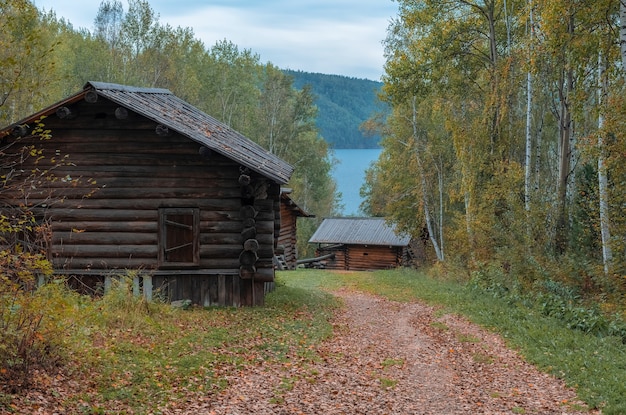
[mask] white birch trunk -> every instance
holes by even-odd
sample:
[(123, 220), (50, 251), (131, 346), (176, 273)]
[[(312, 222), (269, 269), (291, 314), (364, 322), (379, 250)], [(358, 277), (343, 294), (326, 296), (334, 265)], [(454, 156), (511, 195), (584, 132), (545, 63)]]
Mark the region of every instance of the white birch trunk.
[(608, 193), (607, 175), (604, 152), (603, 135), (604, 120), (603, 111), (604, 95), (606, 90), (605, 77), (604, 73), (605, 69), (604, 61), (601, 52), (598, 59), (598, 105), (600, 109), (598, 119), (598, 171), (599, 205), (600, 224), (602, 244), (603, 263), (605, 275), (609, 274), (611, 270), (612, 260), (612, 252), (610, 244), (609, 210)]
[[(531, 168), (532, 154), (532, 140), (531, 129), (532, 99), (533, 95), (532, 86), (532, 75), (531, 70), (528, 70), (527, 75), (527, 101), (526, 124), (526, 135), (525, 158), (525, 210), (530, 213), (530, 205), (531, 201), (530, 192)], [(534, 30), (533, 7), (532, 0), (529, 0), (529, 6), (530, 10), (529, 14), (530, 26), (530, 35), (529, 60), (532, 58), (532, 46)]]
[(444, 189), (443, 172), (443, 168), (440, 167), (438, 177), (439, 175), (439, 236), (441, 255), (441, 261), (445, 260), (444, 237)]
[(622, 64), (622, 68), (625, 79), (626, 77), (626, 0), (620, 0), (620, 33), (619, 31), (620, 37), (620, 47)]
[(433, 232), (435, 231), (433, 224), (432, 216), (428, 199), (426, 181), (424, 173), (420, 151), (418, 144), (418, 136), (416, 114), (416, 98), (414, 95), (412, 102), (412, 119), (413, 135), (416, 142), (415, 156), (418, 164), (419, 172), (425, 219), (430, 238), (438, 260), (443, 261), (444, 259), (443, 254), (439, 246), (437, 233)]
[(532, 149), (531, 121), (532, 119), (531, 115), (532, 107), (532, 75), (530, 71), (527, 74), (527, 102), (526, 125), (525, 163), (525, 210), (530, 213), (531, 201), (530, 191), (531, 185), (530, 183), (531, 179), (531, 171)]

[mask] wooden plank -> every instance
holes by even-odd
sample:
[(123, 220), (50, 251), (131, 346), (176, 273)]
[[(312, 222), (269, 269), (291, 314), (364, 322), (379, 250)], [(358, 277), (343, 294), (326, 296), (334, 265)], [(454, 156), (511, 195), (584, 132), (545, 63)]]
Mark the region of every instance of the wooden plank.
[(219, 275), (217, 279), (218, 281), (218, 289), (217, 304), (221, 306), (225, 306), (227, 304), (228, 300), (228, 288), (226, 285), (226, 276), (224, 275)]
[(182, 177), (201, 178), (234, 179), (238, 174), (238, 165), (225, 158), (221, 161), (216, 159), (211, 160), (210, 166), (204, 165), (181, 166), (179, 165), (156, 169), (153, 165), (135, 165), (133, 164), (121, 165), (116, 164), (99, 166), (98, 169), (94, 169), (90, 166), (77, 165), (59, 166), (55, 169), (56, 176), (62, 177), (69, 173), (73, 173), (78, 176), (99, 178), (102, 177), (116, 178), (135, 177), (174, 178)]
[(119, 244), (109, 245), (96, 245), (82, 244), (74, 245), (65, 244), (52, 247), (52, 254), (55, 255), (69, 257), (98, 258), (147, 258), (155, 260), (157, 259), (158, 250), (156, 245), (123, 245)]
[(240, 304), (243, 306), (254, 306), (254, 301), (253, 280), (240, 280), (239, 284), (240, 286)]
[[(200, 236), (201, 244), (228, 244), (237, 245), (241, 246), (242, 242), (241, 234), (237, 233), (224, 233), (226, 232), (219, 233), (213, 232), (209, 233), (203, 232)], [(257, 236), (257, 241), (261, 244), (271, 244), (271, 235), (263, 234)]]
[(52, 221), (51, 226), (53, 232), (80, 232), (84, 231), (95, 232), (105, 231), (114, 232), (126, 231), (136, 233), (156, 233), (158, 230), (158, 223), (155, 221)]
[(205, 307), (210, 306), (210, 280), (213, 278), (209, 276), (202, 276), (200, 282), (199, 292), (200, 294), (200, 298), (197, 304)]
[(232, 270), (238, 273), (239, 267), (239, 262), (238, 257), (234, 258), (230, 258), (212, 257), (211, 258), (201, 257), (200, 260), (200, 267), (207, 269), (219, 269)]
[(231, 276), (232, 294), (232, 306), (237, 307), (241, 306), (242, 305), (240, 293), (241, 293), (241, 289), (240, 285), (242, 280), (237, 276)]
[(157, 245), (157, 235), (153, 233), (117, 232), (86, 232), (54, 232), (52, 236), (52, 245), (71, 244), (117, 245)]
[(109, 199), (113, 200), (122, 199), (131, 199), (135, 198), (142, 199), (153, 198), (151, 199), (184, 198), (206, 198), (210, 199), (221, 198), (235, 198), (239, 197), (239, 190), (232, 188), (218, 188), (204, 187), (200, 192), (198, 188), (183, 187), (185, 186), (173, 188), (161, 188), (157, 187), (151, 188), (118, 188), (114, 187), (96, 188), (89, 186), (84, 188), (78, 187), (60, 187), (56, 189), (37, 189), (30, 191), (30, 197), (36, 199), (49, 200), (50, 196), (55, 197), (80, 198), (88, 197), (92, 199)]
[[(112, 200), (91, 198), (81, 198), (73, 199), (69, 198), (61, 201), (52, 201), (45, 199), (28, 198), (27, 206), (39, 206), (46, 203), (49, 207), (48, 210), (59, 209), (120, 209), (153, 210), (159, 208), (174, 208), (197, 207), (202, 209), (201, 215), (201, 220), (211, 221), (212, 220), (220, 220), (225, 217), (235, 219), (239, 219), (240, 198), (213, 198), (201, 199), (193, 198), (181, 198), (164, 200), (160, 199), (147, 198), (119, 199)], [(20, 205), (24, 201), (16, 199), (5, 199), (6, 203), (10, 205)]]
[(256, 281), (253, 283), (254, 297), (254, 301), (255, 299), (254, 305), (257, 306), (263, 306), (265, 302), (265, 282)]
[(211, 305), (219, 305), (219, 293), (218, 286), (219, 288), (218, 280), (219, 276), (215, 276), (215, 277), (211, 279)]
[(214, 258), (238, 258), (242, 250), (242, 244), (234, 244), (230, 245), (224, 244), (216, 244), (214, 245), (200, 245), (200, 256), (207, 259)]
[(203, 232), (212, 233), (227, 233), (233, 232), (239, 235), (242, 229), (240, 221), (219, 221), (217, 222), (208, 222), (202, 226)]
[(122, 272), (128, 269), (150, 269), (156, 267), (156, 262), (146, 258), (143, 259), (139, 258), (77, 258), (53, 257), (51, 260), (55, 268), (71, 270), (70, 269), (79, 271), (83, 269), (95, 269), (106, 271), (119, 270)]
[(82, 221), (147, 221), (156, 222), (159, 218), (158, 209), (143, 210), (129, 209), (76, 209), (54, 208), (48, 212), (49, 217), (55, 221), (70, 221), (74, 223)]

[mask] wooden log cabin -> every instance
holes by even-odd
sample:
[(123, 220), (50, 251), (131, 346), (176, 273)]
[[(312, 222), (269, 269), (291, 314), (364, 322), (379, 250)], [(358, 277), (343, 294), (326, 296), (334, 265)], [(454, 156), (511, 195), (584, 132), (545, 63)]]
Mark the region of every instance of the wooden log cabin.
[(298, 205), (291, 197), (292, 189), (288, 188), (281, 189), (280, 225), (276, 268), (282, 270), (294, 270), (297, 265), (298, 256), (297, 247), (297, 224), (298, 218), (313, 218), (316, 216), (307, 212)]
[[(50, 229), (46, 251), (57, 274), (65, 274), (81, 284), (105, 286), (108, 278), (128, 270), (138, 270), (144, 290), (157, 290), (168, 300), (188, 300), (203, 306), (263, 305), (265, 284), (274, 280), (274, 258), (280, 226), (280, 187), (290, 179), (293, 167), (234, 130), (163, 89), (149, 89), (89, 81), (81, 91), (1, 131), (5, 152), (23, 152), (19, 162), (3, 173), (4, 177), (20, 175), (33, 184), (21, 189), (3, 189), (1, 202), (4, 207), (27, 206), (35, 210), (40, 221)], [(46, 179), (31, 173), (46, 171)]]
[(325, 218), (308, 242), (318, 244), (316, 251), (316, 257), (327, 257), (323, 261), (324, 268), (338, 270), (345, 270), (364, 271), (395, 268), (408, 265), (410, 260), (410, 237), (396, 234), (395, 227), (387, 225), (384, 218)]

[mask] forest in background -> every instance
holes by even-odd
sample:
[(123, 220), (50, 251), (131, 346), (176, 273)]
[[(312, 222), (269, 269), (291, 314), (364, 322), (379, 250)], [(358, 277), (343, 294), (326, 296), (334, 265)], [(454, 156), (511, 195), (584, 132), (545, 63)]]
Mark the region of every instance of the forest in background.
[[(360, 128), (380, 134), (383, 151), (379, 162), (368, 172), (365, 211), (371, 215), (384, 216), (418, 239), (427, 236), (432, 261), (456, 267), (495, 290), (556, 290), (601, 303), (612, 313), (623, 308), (626, 285), (626, 174), (622, 160), (626, 152), (626, 105), (624, 75), (626, 56), (626, 30), (619, 23), (626, 20), (625, 4), (616, 0), (519, 0), (475, 2), (468, 0), (400, 2), (398, 17), (391, 23), (385, 43), (386, 62), (381, 95), (390, 112), (378, 111)], [(119, 0), (103, 1), (91, 31), (77, 30), (52, 12), (42, 13), (28, 0), (0, 0), (0, 124), (7, 125), (81, 89), (87, 80), (100, 80), (138, 86), (165, 88), (236, 129), (297, 167), (290, 184), (296, 201), (320, 220), (336, 212), (336, 187), (330, 175), (333, 157), (317, 123), (319, 105), (310, 83), (294, 84), (294, 78), (270, 63), (262, 64), (258, 55), (222, 39), (208, 48), (195, 37), (192, 29), (163, 25), (146, 0), (130, 0), (126, 11)], [(318, 223), (304, 220), (299, 227), (300, 255), (309, 256), (308, 237)], [(328, 76), (321, 80), (331, 85), (342, 77)], [(13, 224), (3, 218), (2, 230), (14, 230)]]
[(461, 267), (469, 276), (497, 293), (539, 291), (559, 294), (567, 305), (582, 299), (623, 316), (626, 291), (626, 130), (626, 2), (617, 0), (487, 0), (412, 1), (399, 0), (399, 14), (389, 27), (385, 44), (386, 60), (382, 98), (392, 107), (390, 117), (375, 121), (383, 136), (382, 154), (377, 164), (367, 172), (366, 209), (370, 214), (387, 216), (403, 230), (417, 237), (427, 235), (433, 257), (441, 263)]
[(284, 70), (285, 73), (293, 77), (295, 88), (302, 89), (305, 85), (309, 85), (315, 97), (315, 104), (318, 109), (317, 125), (322, 136), (332, 148), (341, 149), (379, 148), (380, 135), (376, 132), (372, 134), (361, 126), (375, 113), (383, 113), (387, 111), (387, 105), (378, 99), (383, 83), (375, 81), (343, 76), (314, 73), (292, 70)]
[[(91, 30), (74, 28), (70, 22), (56, 16), (53, 10), (42, 12), (30, 0), (0, 0), (0, 125), (6, 126), (81, 90), (87, 81), (98, 81), (143, 87), (164, 88), (240, 132), (297, 168), (287, 186), (293, 189), (292, 198), (306, 211), (314, 214), (320, 219), (303, 221), (299, 229), (300, 250), (304, 255), (310, 248), (307, 241), (321, 218), (334, 215), (338, 198), (331, 171), (334, 160), (328, 144), (323, 138), (316, 123), (318, 112), (310, 86), (294, 87), (293, 78), (270, 63), (262, 63), (259, 55), (250, 50), (243, 50), (228, 40), (219, 40), (209, 47), (196, 38), (192, 29), (162, 24), (147, 0), (129, 0), (127, 11), (120, 0), (103, 0)], [(13, 226), (3, 218), (0, 231)], [(2, 174), (6, 183), (8, 175)], [(0, 151), (9, 151), (0, 146)], [(10, 170), (11, 166), (0, 166)]]

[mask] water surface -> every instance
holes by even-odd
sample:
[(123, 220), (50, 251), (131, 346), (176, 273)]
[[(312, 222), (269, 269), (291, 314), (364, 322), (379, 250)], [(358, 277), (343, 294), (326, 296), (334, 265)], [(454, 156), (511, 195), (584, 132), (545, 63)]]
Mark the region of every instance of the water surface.
[(341, 202), (344, 206), (342, 216), (362, 216), (362, 212), (358, 211), (362, 200), (359, 193), (361, 187), (365, 181), (365, 171), (371, 163), (377, 160), (382, 149), (336, 149), (334, 153), (338, 163), (333, 170), (333, 177), (337, 183), (338, 191), (342, 193), (342, 198)]

